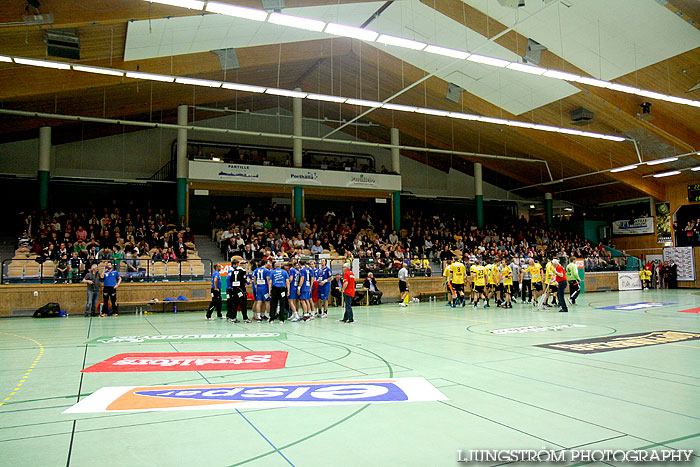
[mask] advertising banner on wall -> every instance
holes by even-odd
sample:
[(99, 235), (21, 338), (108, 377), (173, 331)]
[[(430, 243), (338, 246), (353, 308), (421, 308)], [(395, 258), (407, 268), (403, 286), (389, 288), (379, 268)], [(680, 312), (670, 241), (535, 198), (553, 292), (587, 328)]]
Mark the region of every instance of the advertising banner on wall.
[(657, 243), (669, 243), (672, 241), (671, 226), (671, 221), (670, 202), (656, 203), (656, 227)]
[(635, 290), (641, 290), (642, 288), (641, 280), (638, 271), (627, 271), (625, 272), (618, 272), (618, 286), (620, 291)]
[(368, 189), (372, 190), (401, 191), (401, 177), (397, 175), (322, 170), (299, 168), (263, 166), (206, 161), (189, 161), (189, 179), (194, 180), (219, 181), (230, 181), (238, 183), (253, 183), (285, 185)]
[(678, 247), (676, 248), (664, 248), (663, 251), (664, 261), (669, 261), (673, 260), (677, 267), (677, 280), (682, 281), (695, 281), (694, 258), (693, 247)]
[(612, 226), (613, 235), (627, 235), (650, 234), (654, 233), (654, 217), (645, 217), (631, 220), (623, 220), (613, 221)]

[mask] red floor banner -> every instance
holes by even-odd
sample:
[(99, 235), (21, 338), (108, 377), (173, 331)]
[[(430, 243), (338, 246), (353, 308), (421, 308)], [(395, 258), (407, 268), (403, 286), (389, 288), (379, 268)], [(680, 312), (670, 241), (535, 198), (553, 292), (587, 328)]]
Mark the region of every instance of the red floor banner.
[(247, 352), (179, 352), (157, 353), (127, 353), (119, 354), (82, 370), (83, 373), (102, 372), (136, 372), (159, 371), (212, 371), (277, 369), (284, 368), (288, 352), (283, 351), (257, 352)]

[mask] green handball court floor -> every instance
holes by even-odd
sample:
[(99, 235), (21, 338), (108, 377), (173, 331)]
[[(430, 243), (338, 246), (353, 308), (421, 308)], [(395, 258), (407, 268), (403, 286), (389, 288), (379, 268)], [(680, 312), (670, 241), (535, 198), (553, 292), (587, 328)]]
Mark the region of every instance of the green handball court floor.
[[(448, 308), (444, 302), (355, 308), (355, 324), (338, 323), (342, 309), (332, 308), (328, 319), (305, 322), (232, 324), (222, 320), (206, 321), (202, 313), (123, 315), (116, 318), (2, 319), (0, 328), (0, 466), (376, 466), (459, 466), (458, 449), (694, 449), (689, 465), (700, 466), (700, 341), (692, 338), (700, 329), (700, 292), (677, 290), (596, 293), (582, 295), (569, 313), (532, 312), (530, 306), (518, 304), (512, 309)], [(103, 387), (342, 381), (422, 377), (443, 394), (445, 400), (342, 405), (332, 404), (298, 407), (65, 414), (66, 410)], [(286, 367), (269, 370), (85, 373), (80, 371), (121, 353), (152, 352), (222, 352), (227, 351), (287, 351)], [(539, 345), (636, 334), (648, 335), (661, 331), (685, 332), (690, 338), (653, 345), (634, 345), (597, 353), (582, 353)], [(285, 333), (275, 338), (177, 340), (177, 336), (260, 332)], [(142, 342), (114, 342), (114, 336), (176, 336), (172, 339), (147, 339)], [(600, 348), (595, 342), (580, 348)]]

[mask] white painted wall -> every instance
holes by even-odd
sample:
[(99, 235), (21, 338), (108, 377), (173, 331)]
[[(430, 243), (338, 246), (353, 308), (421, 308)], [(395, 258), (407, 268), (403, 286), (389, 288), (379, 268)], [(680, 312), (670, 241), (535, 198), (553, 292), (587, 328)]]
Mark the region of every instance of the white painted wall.
[[(170, 159), (171, 143), (177, 138), (174, 130), (151, 129), (54, 146), (52, 152), (52, 175), (78, 177), (110, 179), (131, 179), (149, 177)], [(474, 198), (474, 177), (455, 170), (445, 173), (409, 158), (401, 157), (401, 171), (403, 179), (403, 190), (417, 195)], [(281, 109), (264, 112), (267, 116), (244, 114), (230, 114), (217, 118), (197, 122), (197, 126), (246, 130), (290, 134), (292, 130), (291, 113)], [(0, 144), (0, 173), (18, 174), (35, 176), (38, 165), (38, 139)], [(273, 138), (263, 138), (251, 136), (228, 135), (193, 131), (187, 136), (191, 139), (218, 142), (235, 142), (241, 144), (257, 144), (291, 148), (291, 141)], [(391, 151), (383, 149), (351, 147), (341, 144), (314, 142), (304, 142), (304, 149), (314, 149), (341, 152), (365, 153), (374, 156), (378, 169), (382, 166), (391, 167)], [(319, 121), (303, 120), (303, 134), (310, 136), (323, 136), (332, 129)], [(484, 199), (520, 199), (504, 190), (484, 182)], [(334, 139), (352, 140), (357, 139), (341, 131), (332, 135)]]

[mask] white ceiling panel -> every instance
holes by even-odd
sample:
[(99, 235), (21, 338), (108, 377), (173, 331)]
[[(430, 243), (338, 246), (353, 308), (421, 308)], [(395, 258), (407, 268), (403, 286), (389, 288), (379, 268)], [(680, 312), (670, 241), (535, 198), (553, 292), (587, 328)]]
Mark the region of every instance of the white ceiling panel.
[(497, 0), (462, 0), (467, 4), (547, 47), (552, 52), (598, 79), (611, 80), (695, 48), (700, 44), (700, 32), (655, 0), (568, 0), (552, 3), (548, 8), (541, 0), (526, 0), (525, 7), (515, 9), (501, 6)]

